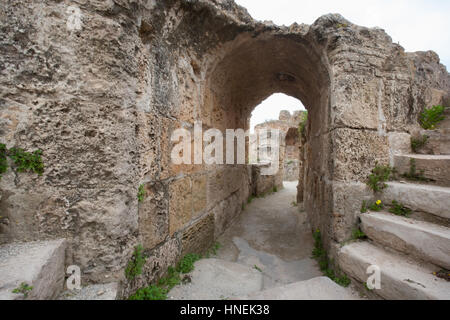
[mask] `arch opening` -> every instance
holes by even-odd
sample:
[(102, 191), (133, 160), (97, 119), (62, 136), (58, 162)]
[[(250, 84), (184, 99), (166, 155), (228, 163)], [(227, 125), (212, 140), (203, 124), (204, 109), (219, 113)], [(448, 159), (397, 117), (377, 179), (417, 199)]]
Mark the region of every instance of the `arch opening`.
[[(330, 149), (327, 135), (329, 128), (329, 113), (330, 81), (328, 67), (322, 55), (313, 42), (299, 35), (292, 36), (278, 35), (269, 33), (254, 37), (246, 36), (238, 38), (233, 44), (227, 47), (221, 59), (211, 66), (206, 78), (206, 93), (203, 108), (212, 114), (210, 126), (221, 130), (241, 128), (249, 130), (251, 114), (255, 107), (274, 93), (282, 93), (300, 100), (308, 111), (308, 120), (306, 130), (307, 139), (304, 143), (303, 153), (298, 157), (304, 161), (304, 168), (299, 175), (302, 182), (298, 189), (298, 201), (306, 200), (305, 207), (311, 209), (311, 215), (318, 217), (327, 209), (318, 203), (325, 203), (328, 191), (324, 184), (331, 175), (330, 161), (327, 153)], [(307, 185), (308, 191), (304, 200), (304, 190)]]

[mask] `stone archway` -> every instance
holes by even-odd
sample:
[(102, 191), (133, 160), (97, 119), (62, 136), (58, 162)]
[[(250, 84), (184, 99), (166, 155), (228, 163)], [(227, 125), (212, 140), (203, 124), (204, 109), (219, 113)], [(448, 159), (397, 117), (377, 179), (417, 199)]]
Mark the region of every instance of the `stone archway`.
[[(0, 225), (1, 242), (63, 238), (68, 240), (68, 262), (81, 266), (85, 279), (96, 282), (124, 279), (123, 271), (136, 245), (142, 244), (148, 257), (143, 273), (131, 285), (135, 287), (156, 280), (186, 252), (204, 250), (241, 210), (249, 195), (251, 176), (246, 166), (187, 165), (175, 166), (170, 160), (171, 134), (178, 128), (193, 129), (195, 121), (202, 121), (204, 127), (221, 129), (248, 128), (248, 118), (252, 108), (272, 93), (281, 92), (301, 100), (309, 111), (308, 140), (304, 147), (305, 205), (313, 228), (321, 229), (329, 255), (335, 255), (341, 243), (349, 238), (364, 199), (373, 196), (363, 183), (376, 162), (387, 164), (399, 153), (410, 149), (410, 134), (418, 128), (417, 117), (426, 105), (439, 104), (450, 89), (449, 74), (433, 52), (407, 53), (381, 29), (356, 26), (339, 15), (325, 15), (310, 25), (296, 24), (286, 27), (253, 20), (244, 9), (227, 0), (170, 0), (162, 1), (77, 1), (81, 26), (67, 30), (67, 21), (74, 18), (66, 1), (49, 4), (42, 0), (23, 5), (12, 1), (5, 3), (1, 23), (6, 35), (2, 43), (1, 65), (8, 66), (2, 71), (1, 124), (0, 136), (9, 148), (17, 146), (30, 151), (41, 148), (46, 169), (42, 176), (18, 175), (10, 169), (0, 179), (2, 216), (18, 224)], [(136, 197), (141, 186), (147, 192), (142, 202)]]
[(332, 194), (324, 190), (330, 189), (324, 183), (332, 180), (330, 168), (328, 164), (331, 159), (328, 150), (330, 142), (326, 134), (329, 130), (330, 84), (329, 66), (325, 57), (313, 40), (302, 34), (300, 27), (295, 34), (283, 34), (267, 32), (257, 36), (244, 34), (222, 48), (218, 61), (214, 61), (206, 76), (205, 100), (201, 110), (213, 115), (210, 125), (221, 129), (232, 128), (243, 128), (248, 129), (248, 120), (254, 107), (273, 93), (281, 92), (301, 100), (309, 112), (310, 118), (307, 130), (310, 137), (310, 146), (311, 152), (306, 165), (309, 169), (308, 181), (303, 182), (308, 185), (308, 206), (311, 216), (325, 215), (325, 208), (313, 203), (318, 202), (330, 203)]

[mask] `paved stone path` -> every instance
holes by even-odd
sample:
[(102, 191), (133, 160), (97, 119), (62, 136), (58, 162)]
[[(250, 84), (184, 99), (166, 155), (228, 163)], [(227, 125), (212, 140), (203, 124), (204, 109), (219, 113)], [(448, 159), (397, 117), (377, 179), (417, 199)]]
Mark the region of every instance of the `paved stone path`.
[(323, 278), (316, 262), (310, 258), (313, 247), (313, 241), (310, 227), (307, 221), (305, 212), (300, 212), (299, 208), (293, 205), (296, 198), (296, 188), (297, 182), (284, 182), (284, 188), (278, 192), (255, 200), (247, 206), (241, 215), (218, 240), (222, 246), (218, 251), (214, 259), (204, 259), (197, 262), (194, 271), (190, 274), (191, 283), (175, 287), (169, 294), (169, 299), (192, 300), (205, 299), (209, 300), (258, 298), (259, 299), (355, 299), (360, 298), (351, 290), (340, 287), (327, 278)]

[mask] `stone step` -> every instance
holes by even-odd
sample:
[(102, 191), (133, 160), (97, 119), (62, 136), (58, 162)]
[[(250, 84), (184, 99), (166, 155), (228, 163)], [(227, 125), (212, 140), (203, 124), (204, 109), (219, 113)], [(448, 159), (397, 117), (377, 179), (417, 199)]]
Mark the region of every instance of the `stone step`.
[(431, 131), (429, 130), (423, 130), (419, 132), (421, 136), (425, 135), (429, 137), (425, 146), (418, 150), (418, 153), (423, 154), (447, 155), (450, 155), (450, 129), (439, 129)]
[(411, 166), (412, 159), (415, 163), (416, 169), (416, 173), (422, 175), (426, 178), (433, 180), (437, 184), (443, 186), (450, 187), (450, 155), (426, 155), (415, 154), (411, 155), (396, 155), (394, 158), (394, 167), (398, 170), (399, 174), (409, 173)]
[[(17, 243), (7, 244), (0, 247), (0, 300), (18, 300), (22, 299), (35, 300), (41, 300), (54, 299), (58, 297), (64, 286), (65, 272), (65, 256), (66, 242), (63, 238), (59, 240), (30, 242), (26, 243)], [(22, 294), (16, 294), (11, 291), (20, 287), (22, 283), (32, 287), (32, 290), (27, 292), (27, 298)]]
[(363, 283), (367, 281), (369, 274), (366, 273), (369, 266), (379, 266), (381, 273), (381, 288), (373, 291), (384, 299), (395, 300), (446, 300), (450, 299), (450, 283), (433, 275), (434, 272), (439, 272), (434, 267), (414, 260), (405, 256), (382, 249), (366, 241), (367, 242), (355, 242), (341, 248), (338, 257), (339, 265), (343, 272)]
[(118, 296), (118, 283), (114, 282), (115, 283), (101, 284), (91, 285), (83, 287), (81, 290), (68, 290), (60, 295), (59, 300), (116, 300)]
[(437, 125), (438, 128), (443, 129), (450, 129), (450, 109), (448, 106), (446, 109), (445, 107), (444, 113), (445, 119)]
[(342, 287), (337, 284), (327, 277), (318, 277), (308, 280), (294, 283), (254, 293), (239, 298), (236, 300), (360, 300), (359, 296), (355, 293), (352, 293), (350, 289)]
[(384, 212), (383, 213), (371, 212), (360, 216), (362, 224), (361, 224), (363, 232), (371, 239), (378, 243), (419, 258), (450, 270), (450, 228), (399, 216)]
[(419, 211), (429, 213), (443, 218), (450, 219), (450, 188), (438, 186), (421, 184), (394, 182), (388, 182), (388, 187), (381, 195), (381, 200), (386, 204), (391, 204), (393, 200), (397, 201), (410, 208), (415, 211)]
[(196, 262), (194, 270), (189, 275), (191, 282), (187, 284), (174, 287), (168, 294), (168, 299), (173, 300), (220, 300), (234, 298), (246, 295), (257, 291), (261, 291), (263, 287), (263, 274), (254, 268), (236, 263), (217, 259), (203, 259)]

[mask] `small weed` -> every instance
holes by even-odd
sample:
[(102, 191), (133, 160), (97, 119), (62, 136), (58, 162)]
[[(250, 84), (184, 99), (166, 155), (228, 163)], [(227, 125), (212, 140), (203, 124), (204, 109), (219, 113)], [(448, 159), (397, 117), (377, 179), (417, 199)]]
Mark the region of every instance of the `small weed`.
[(167, 294), (166, 290), (158, 286), (152, 285), (147, 287), (143, 288), (137, 290), (135, 294), (132, 295), (127, 299), (132, 300), (166, 300), (167, 298)]
[(316, 230), (313, 234), (314, 242), (314, 248), (312, 254), (312, 258), (316, 259), (323, 274), (338, 284), (344, 287), (348, 287), (351, 281), (346, 275), (338, 276), (334, 270), (332, 269), (330, 265), (333, 265), (333, 261), (329, 261), (327, 253), (323, 247), (323, 243), (321, 238), (321, 234), (320, 230)]
[(138, 245), (135, 249), (133, 253), (132, 257), (128, 263), (126, 268), (125, 271), (125, 275), (127, 279), (131, 280), (137, 278), (135, 277), (139, 275), (142, 273), (142, 269), (146, 261), (146, 257), (144, 255), (144, 250), (142, 246)]
[(371, 174), (368, 176), (367, 185), (375, 192), (379, 192), (387, 188), (387, 184), (384, 182), (387, 182), (390, 178), (393, 172), (392, 168), (389, 166), (383, 166), (376, 164), (375, 168), (373, 169)]
[(432, 273), (436, 276), (447, 281), (450, 281), (450, 271), (445, 269), (443, 269), (438, 272)]
[(272, 193), (277, 193), (278, 191), (278, 190), (277, 186), (274, 186), (272, 190)]
[(211, 255), (216, 256), (218, 251), (222, 246), (219, 242), (215, 242), (211, 248), (207, 251), (206, 258), (209, 258), (210, 256)]
[(444, 112), (445, 108), (443, 106), (437, 105), (425, 110), (420, 114), (420, 118), (419, 120), (422, 127), (426, 130), (434, 130), (439, 123), (445, 119)]
[(365, 200), (362, 202), (362, 206), (360, 212), (363, 213), (367, 213), (368, 211), (367, 202)]
[(344, 28), (348, 27), (348, 24), (344, 24), (346, 23), (342, 24), (337, 24), (336, 27), (338, 29)]
[(369, 208), (370, 210), (375, 212), (379, 212), (384, 209), (384, 206), (382, 202), (380, 201), (382, 200), (379, 200), (375, 202), (369, 206)]
[(392, 201), (392, 205), (393, 207), (388, 211), (396, 215), (401, 216), (408, 217), (412, 212), (412, 210), (406, 207), (401, 203), (398, 202), (394, 200)]
[(307, 111), (302, 113), (298, 129), (299, 135), (305, 139), (306, 139), (306, 126), (308, 118), (308, 113)]
[(401, 176), (404, 177), (406, 179), (414, 181), (415, 181), (429, 182), (433, 180), (424, 177), (424, 170), (420, 170), (419, 174), (418, 172), (417, 174), (416, 161), (416, 160), (412, 158), (410, 160), (410, 168), (409, 173), (405, 173)]
[(177, 271), (181, 273), (186, 274), (190, 272), (194, 269), (194, 263), (202, 258), (200, 255), (196, 254), (188, 254), (177, 264), (176, 271)]
[(298, 203), (295, 201), (294, 201), (290, 204), (294, 207), (298, 207)]
[[(130, 300), (166, 300), (168, 292), (176, 286), (180, 284), (185, 282), (185, 279), (191, 280), (187, 275), (182, 279), (180, 274), (186, 274), (190, 272), (194, 269), (194, 264), (196, 261), (201, 259), (201, 256), (196, 254), (188, 254), (182, 258), (176, 267), (169, 267), (167, 271), (167, 275), (159, 280), (156, 285), (150, 285), (150, 286), (138, 289), (135, 293), (128, 298)], [(218, 245), (217, 244), (212, 247), (217, 249)], [(135, 251), (139, 251), (137, 247)]]
[(425, 146), (428, 141), (429, 137), (430, 136), (424, 135), (420, 138), (417, 138), (411, 137), (411, 147), (413, 151), (413, 152), (417, 153), (418, 150)]
[(8, 150), (5, 144), (0, 144), (0, 180), (2, 174), (6, 172), (8, 167), (7, 156), (13, 161), (16, 168), (17, 172), (23, 172), (30, 171), (35, 173), (41, 176), (44, 171), (44, 166), (42, 158), (42, 150), (37, 150), (33, 152), (27, 152), (20, 148), (12, 148)]
[(1, 175), (5, 173), (7, 170), (8, 165), (7, 160), (7, 149), (5, 144), (0, 144), (0, 178), (1, 180)]
[(254, 196), (250, 196), (248, 199), (247, 203), (250, 204), (254, 201), (256, 197)]
[(256, 265), (254, 265), (254, 269), (262, 273), (263, 272), (262, 269), (261, 269)]
[(12, 293), (17, 294), (22, 294), (26, 299), (28, 296), (29, 292), (33, 290), (33, 286), (28, 285), (28, 284), (24, 282), (22, 283), (21, 283), (19, 287), (13, 290)]
[(166, 277), (161, 278), (158, 282), (158, 286), (163, 289), (167, 292), (169, 292), (172, 288), (181, 283), (181, 279), (180, 274), (174, 267), (170, 266), (168, 269), (168, 273)]
[(142, 202), (144, 200), (146, 193), (144, 184), (141, 184), (138, 189), (138, 192), (137, 197), (139, 202)]
[(353, 229), (352, 234), (352, 240), (362, 240), (367, 239), (367, 235), (362, 231), (361, 232), (360, 228), (355, 228), (357, 229)]

